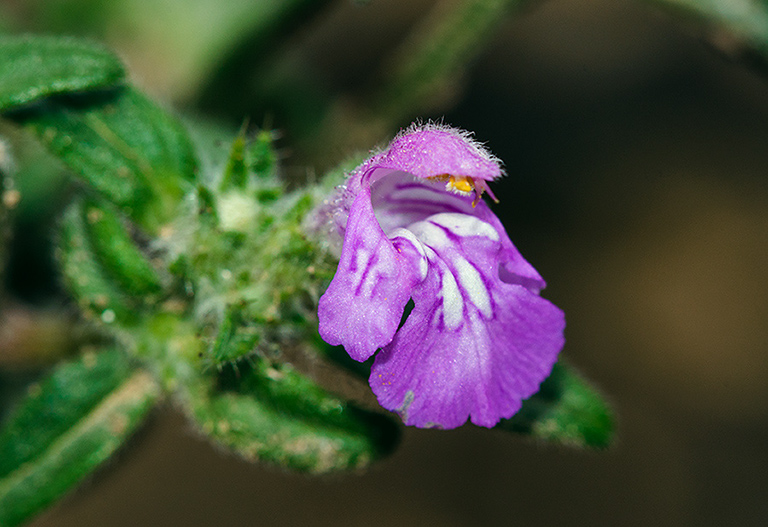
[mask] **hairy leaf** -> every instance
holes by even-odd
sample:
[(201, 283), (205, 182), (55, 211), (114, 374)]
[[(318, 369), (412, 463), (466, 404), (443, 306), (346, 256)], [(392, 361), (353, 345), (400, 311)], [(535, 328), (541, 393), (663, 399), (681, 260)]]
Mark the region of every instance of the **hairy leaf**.
[(150, 295), (154, 295), (160, 292), (161, 288), (160, 278), (146, 257), (139, 249), (127, 231), (125, 225), (115, 213), (110, 208), (99, 203), (95, 200), (89, 200), (80, 210), (84, 215), (85, 225), (90, 242), (96, 256), (101, 262), (107, 272), (119, 283), (122, 290), (131, 295), (146, 298)]
[(214, 440), (230, 448), (247, 459), (262, 460), (283, 465), (294, 470), (313, 473), (323, 473), (364, 467), (392, 451), (399, 437), (399, 427), (387, 416), (363, 410), (329, 393), (288, 365), (271, 363), (262, 358), (254, 358), (250, 365), (242, 363), (225, 375), (219, 390), (194, 401), (192, 413), (204, 432)]
[(89, 185), (147, 230), (156, 233), (162, 225), (175, 217), (177, 206), (196, 175), (196, 159), (186, 131), (174, 118), (137, 91), (128, 87), (96, 94), (58, 98), (30, 111), (14, 113), (10, 117), (31, 127), (54, 154), (58, 157)]
[(560, 362), (555, 365), (549, 378), (544, 381), (539, 392), (524, 402), (521, 410), (510, 419), (501, 422), (497, 428), (533, 436), (545, 440), (577, 447), (607, 448), (611, 443), (614, 431), (613, 417), (610, 408), (600, 394), (570, 368)]
[(51, 95), (103, 88), (121, 81), (125, 73), (122, 65), (116, 56), (101, 46), (84, 40), (62, 37), (28, 36), (0, 36), (0, 111), (27, 104)]
[(132, 367), (122, 353), (116, 350), (107, 350), (96, 353), (88, 353), (78, 360), (58, 367), (46, 378), (31, 387), (27, 396), (11, 415), (0, 432), (0, 525), (5, 527), (19, 524), (57, 499), (108, 459), (142, 422), (160, 394), (159, 388), (149, 375)]
[(90, 237), (86, 209), (83, 200), (76, 200), (66, 210), (61, 223), (59, 248), (58, 253), (63, 275), (71, 293), (86, 315), (101, 319), (107, 323), (131, 324), (136, 320), (136, 309), (140, 300), (133, 297), (121, 287), (121, 280), (115, 280), (105, 267), (102, 260), (96, 255)]

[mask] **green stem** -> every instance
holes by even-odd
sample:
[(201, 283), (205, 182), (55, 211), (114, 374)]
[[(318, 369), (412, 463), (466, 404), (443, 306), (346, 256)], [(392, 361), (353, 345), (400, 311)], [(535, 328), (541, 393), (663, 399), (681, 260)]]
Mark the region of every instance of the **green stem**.
[[(235, 41), (236, 47), (227, 51), (227, 55), (221, 60), (219, 56), (215, 66), (211, 66), (209, 74), (200, 77), (210, 79), (198, 91), (199, 95), (197, 104), (208, 112), (219, 113), (230, 113), (236, 110), (240, 112), (264, 99), (265, 94), (260, 92), (259, 88), (263, 89), (268, 86), (274, 86), (276, 65), (286, 61), (285, 52), (275, 49), (300, 27), (307, 23), (329, 4), (329, 0), (262, 0), (252, 4), (250, 17), (253, 21), (251, 25), (234, 34), (227, 35), (226, 41), (230, 44)], [(243, 79), (243, 71), (256, 72), (258, 81)], [(227, 97), (221, 97), (222, 93), (226, 93)], [(268, 82), (262, 82), (266, 76)], [(301, 81), (308, 80), (302, 76)]]
[(508, 15), (528, 4), (530, 0), (449, 0), (438, 3), (432, 13), (412, 31), (411, 35), (397, 48), (386, 64), (386, 72), (383, 86), (373, 97), (373, 114), (387, 116), (390, 121), (397, 122), (433, 104), (432, 99), (456, 85), (456, 79), (481, 51), (486, 43), (494, 37), (498, 28)]
[[(756, 52), (760, 57), (764, 67), (768, 65), (768, 3), (764, 0), (645, 0), (649, 2), (671, 10), (685, 16), (697, 19), (709, 25), (715, 31), (712, 39), (717, 46), (732, 54), (742, 54), (749, 51)], [(729, 39), (723, 39), (723, 31), (716, 31), (721, 29), (730, 34), (733, 38)]]
[(315, 141), (316, 149), (307, 148), (323, 165), (338, 157), (339, 153), (370, 147), (422, 112), (444, 107), (455, 95), (459, 80), (470, 63), (476, 58), (507, 16), (530, 4), (532, 0), (443, 0), (433, 10), (392, 53), (384, 63), (383, 71), (379, 76), (379, 87), (358, 103), (349, 99), (340, 99), (331, 110), (321, 126), (309, 139)]

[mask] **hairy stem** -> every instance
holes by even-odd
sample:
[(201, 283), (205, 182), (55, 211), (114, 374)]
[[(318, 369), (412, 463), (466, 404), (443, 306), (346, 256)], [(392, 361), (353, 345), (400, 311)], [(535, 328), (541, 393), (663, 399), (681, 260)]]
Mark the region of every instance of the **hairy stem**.
[[(360, 100), (340, 99), (329, 112), (319, 131), (312, 135), (312, 139), (323, 138), (321, 142), (316, 141), (307, 148), (322, 165), (333, 159), (338, 159), (340, 153), (363, 148), (368, 148), (420, 113), (445, 107), (455, 96), (466, 68), (479, 54), (487, 42), (495, 36), (496, 31), (509, 15), (530, 4), (532, 0), (443, 0), (436, 5), (431, 13), (412, 30), (410, 35), (391, 54), (383, 63), (376, 89)], [(317, 151), (318, 145), (323, 151)]]
[(705, 24), (710, 33), (710, 38), (715, 46), (733, 56), (748, 56), (761, 66), (764, 71), (768, 71), (768, 3), (763, 0), (645, 0), (649, 2), (670, 10), (683, 16), (695, 19)]

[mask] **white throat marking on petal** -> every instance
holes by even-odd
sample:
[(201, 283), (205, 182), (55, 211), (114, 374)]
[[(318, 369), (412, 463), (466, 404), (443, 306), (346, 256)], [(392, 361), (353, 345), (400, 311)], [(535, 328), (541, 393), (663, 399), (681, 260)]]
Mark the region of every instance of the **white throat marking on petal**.
[(387, 197), (388, 200), (393, 201), (406, 201), (410, 202), (425, 201), (429, 203), (436, 201), (438, 199), (442, 201), (445, 199), (445, 192), (443, 189), (435, 188), (423, 185), (417, 187), (412, 185), (410, 185), (404, 188), (396, 188), (391, 191)]
[(454, 255), (451, 262), (456, 268), (458, 281), (467, 293), (470, 301), (480, 312), (484, 317), (489, 318), (493, 317), (490, 295), (479, 272), (476, 267), (464, 258), (458, 255)]
[(356, 268), (354, 273), (359, 289), (359, 295), (367, 298), (371, 297), (376, 283), (375, 278), (375, 273), (368, 272), (369, 263), (373, 255), (367, 251), (365, 247), (360, 247), (355, 254), (355, 262)]
[(438, 250), (451, 248), (454, 245), (441, 227), (428, 221), (418, 221), (406, 227), (423, 243)]
[(443, 309), (443, 316), (446, 329), (451, 330), (457, 329), (462, 323), (463, 317), (464, 303), (456, 281), (450, 270), (443, 268), (441, 274), (441, 290)]
[(355, 251), (355, 267), (354, 271), (355, 281), (359, 281), (362, 280), (372, 254), (364, 244), (360, 244), (362, 245)]
[(445, 324), (448, 329), (457, 329), (461, 324), (465, 299), (475, 306), (482, 316), (488, 319), (494, 317), (490, 294), (478, 269), (459, 253), (456, 241), (450, 239), (448, 233), (461, 238), (479, 237), (498, 242), (501, 236), (490, 224), (468, 214), (456, 213), (438, 213), (423, 221), (416, 222), (408, 226), (407, 230), (412, 232), (417, 239), (431, 249), (429, 252), (442, 259), (453, 268), (441, 268), (441, 290)]
[(408, 240), (417, 251), (421, 257), (418, 263), (420, 278), (422, 281), (426, 276), (429, 269), (429, 265), (424, 247), (420, 240), (416, 236), (414, 233), (407, 229), (399, 228), (392, 231), (389, 235), (389, 239), (394, 239), (399, 237)]
[(489, 223), (485, 222), (474, 216), (460, 213), (438, 213), (429, 217), (427, 221), (443, 227), (452, 233), (460, 237), (480, 236), (495, 241), (499, 241), (499, 233)]

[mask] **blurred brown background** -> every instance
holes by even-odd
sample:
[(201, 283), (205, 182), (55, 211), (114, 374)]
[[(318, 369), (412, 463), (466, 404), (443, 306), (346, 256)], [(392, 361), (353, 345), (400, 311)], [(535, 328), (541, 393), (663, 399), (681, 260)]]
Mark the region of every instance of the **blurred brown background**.
[[(86, 486), (34, 522), (34, 526), (277, 525), (336, 526), (615, 525), (768, 526), (768, 148), (768, 84), (765, 78), (723, 57), (698, 38), (698, 28), (630, 0), (552, 0), (507, 23), (470, 72), (464, 94), (445, 116), (448, 123), (471, 130), (506, 162), (509, 176), (494, 187), (502, 202), (496, 208), (516, 245), (550, 283), (545, 294), (567, 312), (566, 357), (610, 396), (620, 421), (616, 447), (603, 453), (573, 451), (470, 427), (448, 432), (407, 429), (400, 450), (367, 473), (314, 479), (242, 462), (203, 443), (171, 406), (157, 413), (151, 425), (113, 463)], [(340, 0), (296, 39), (331, 85), (352, 83), (369, 56), (394, 40), (432, 4), (428, 1), (392, 3), (376, 0), (361, 8)], [(186, 75), (164, 65), (175, 63), (155, 47), (119, 35), (111, 42), (126, 58), (137, 81), (160, 97), (191, 105)], [(224, 9), (226, 2), (211, 2), (211, 9)]]

